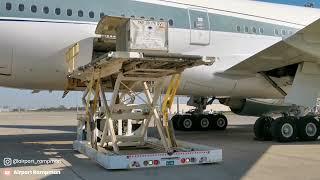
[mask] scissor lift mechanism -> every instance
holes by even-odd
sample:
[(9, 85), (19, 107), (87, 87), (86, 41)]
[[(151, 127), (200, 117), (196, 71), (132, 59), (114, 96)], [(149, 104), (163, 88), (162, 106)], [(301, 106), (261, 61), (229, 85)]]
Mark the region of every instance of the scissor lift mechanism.
[[(168, 117), (168, 111), (171, 106), (180, 83), (181, 74), (185, 69), (200, 65), (210, 64), (214, 61), (209, 58), (198, 56), (189, 56), (178, 54), (162, 53), (122, 52), (117, 51), (113, 52), (109, 52), (86, 65), (75, 69), (68, 74), (69, 82), (75, 82), (86, 85), (83, 97), (83, 103), (86, 107), (86, 113), (79, 117), (78, 135), (77, 139), (74, 143), (74, 149), (86, 155), (108, 169), (121, 169), (166, 166), (194, 164), (214, 163), (222, 161), (222, 151), (219, 149), (214, 149), (202, 146), (177, 141), (174, 134), (174, 131)], [(149, 138), (147, 134), (148, 127), (153, 119), (161, 139)], [(161, 104), (161, 114), (158, 105), (160, 97), (164, 89), (166, 89), (166, 93)], [(132, 128), (132, 121), (140, 121), (140, 127), (134, 131)], [(106, 98), (105, 92), (113, 92), (109, 104)], [(136, 113), (135, 109), (141, 109)]]

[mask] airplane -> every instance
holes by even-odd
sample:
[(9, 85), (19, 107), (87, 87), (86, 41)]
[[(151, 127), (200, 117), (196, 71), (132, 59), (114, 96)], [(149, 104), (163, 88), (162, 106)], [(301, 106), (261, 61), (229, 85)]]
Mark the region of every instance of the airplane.
[[(91, 60), (94, 49), (93, 42), (98, 36), (94, 31), (100, 19), (105, 16), (120, 16), (132, 18), (163, 20), (169, 23), (169, 52), (191, 55), (213, 56), (217, 61), (211, 66), (202, 66), (189, 69), (184, 72), (178, 94), (190, 96), (188, 104), (196, 107), (195, 111), (188, 114), (174, 116), (172, 120), (175, 127), (183, 130), (206, 129), (213, 128), (224, 130), (228, 123), (227, 118), (220, 114), (204, 114), (205, 107), (216, 99), (228, 106), (237, 114), (251, 116), (261, 116), (256, 122), (254, 128), (255, 135), (259, 139), (273, 139), (283, 142), (290, 142), (299, 138), (303, 140), (316, 140), (320, 132), (320, 124), (314, 116), (304, 116), (305, 109), (314, 106), (319, 93), (320, 85), (319, 48), (320, 10), (316, 9), (246, 0), (130, 0), (44, 0), (40, 1), (0, 0), (0, 86), (20, 89), (63, 91), (67, 80), (68, 68), (65, 58), (66, 51), (76, 43), (80, 44), (80, 59)], [(284, 115), (274, 120), (270, 113), (280, 112)]]
[(312, 8), (317, 8), (318, 6), (317, 7), (317, 2), (313, 0), (299, 1), (301, 0), (293, 0), (289, 1), (285, 0), (260, 0), (260, 1), (273, 3), (286, 4), (291, 5), (302, 6)]

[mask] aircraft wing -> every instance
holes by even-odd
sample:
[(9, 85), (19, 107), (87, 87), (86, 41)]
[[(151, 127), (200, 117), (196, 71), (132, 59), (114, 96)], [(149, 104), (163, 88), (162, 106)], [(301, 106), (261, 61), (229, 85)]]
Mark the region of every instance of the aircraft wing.
[(320, 18), (314, 22), (299, 31), (295, 34), (267, 48), (225, 71), (220, 74), (226, 77), (237, 78), (246, 78), (254, 76), (258, 73), (264, 72), (294, 64), (299, 63), (299, 66), (292, 85), (289, 92), (285, 97), (285, 102), (292, 104), (301, 105), (305, 107), (312, 107), (316, 104), (316, 100), (320, 93), (320, 26)]
[(249, 75), (271, 70), (289, 65), (298, 63), (303, 62), (309, 62), (320, 63), (320, 18), (314, 22), (290, 37), (279, 42), (271, 46), (252, 56), (222, 73), (226, 75), (242, 75), (243, 77), (247, 77), (244, 75)]

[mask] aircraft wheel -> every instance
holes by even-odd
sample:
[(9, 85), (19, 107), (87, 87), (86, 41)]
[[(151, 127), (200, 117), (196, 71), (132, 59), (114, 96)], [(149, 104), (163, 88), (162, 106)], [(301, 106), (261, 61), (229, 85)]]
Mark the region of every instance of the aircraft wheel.
[(291, 117), (281, 117), (272, 122), (271, 127), (271, 132), (273, 139), (279, 142), (292, 142), (296, 140), (297, 136), (296, 119), (297, 118)]
[(194, 121), (192, 117), (193, 116), (182, 116), (179, 120), (178, 126), (179, 124), (179, 129), (186, 131), (190, 131), (194, 129)]
[(303, 117), (298, 120), (297, 121), (298, 133), (298, 137), (301, 139), (299, 140), (308, 141), (314, 141), (318, 139), (320, 131), (320, 126), (318, 121), (312, 116), (306, 116), (304, 117)]
[(254, 125), (254, 133), (257, 140), (261, 140), (265, 141), (268, 140), (272, 140), (272, 137), (270, 129), (271, 128), (271, 124), (274, 120), (273, 118), (264, 116), (257, 119)]
[(173, 128), (176, 130), (180, 130), (179, 124), (179, 120), (181, 117), (181, 115), (174, 115), (171, 119), (171, 120), (173, 124)]
[(219, 115), (215, 115), (214, 125), (213, 123), (213, 125), (214, 129), (219, 130), (224, 130), (226, 129), (228, 125), (228, 121), (226, 117), (227, 116), (225, 116), (221, 114), (217, 114)]
[(212, 121), (210, 119), (208, 115), (203, 115), (202, 117), (201, 115), (198, 121), (199, 122), (199, 126), (200, 130), (209, 130), (212, 125)]

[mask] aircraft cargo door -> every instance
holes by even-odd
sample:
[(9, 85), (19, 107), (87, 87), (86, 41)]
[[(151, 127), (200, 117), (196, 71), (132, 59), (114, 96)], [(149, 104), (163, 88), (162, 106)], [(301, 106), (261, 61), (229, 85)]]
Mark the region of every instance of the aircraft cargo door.
[(208, 12), (206, 9), (188, 9), (189, 14), (190, 30), (190, 44), (199, 45), (209, 45), (210, 43), (210, 24)]
[(13, 49), (11, 48), (6, 47), (2, 47), (1, 49), (0, 47), (0, 75), (6, 75), (8, 76), (12, 74), (12, 63)]

